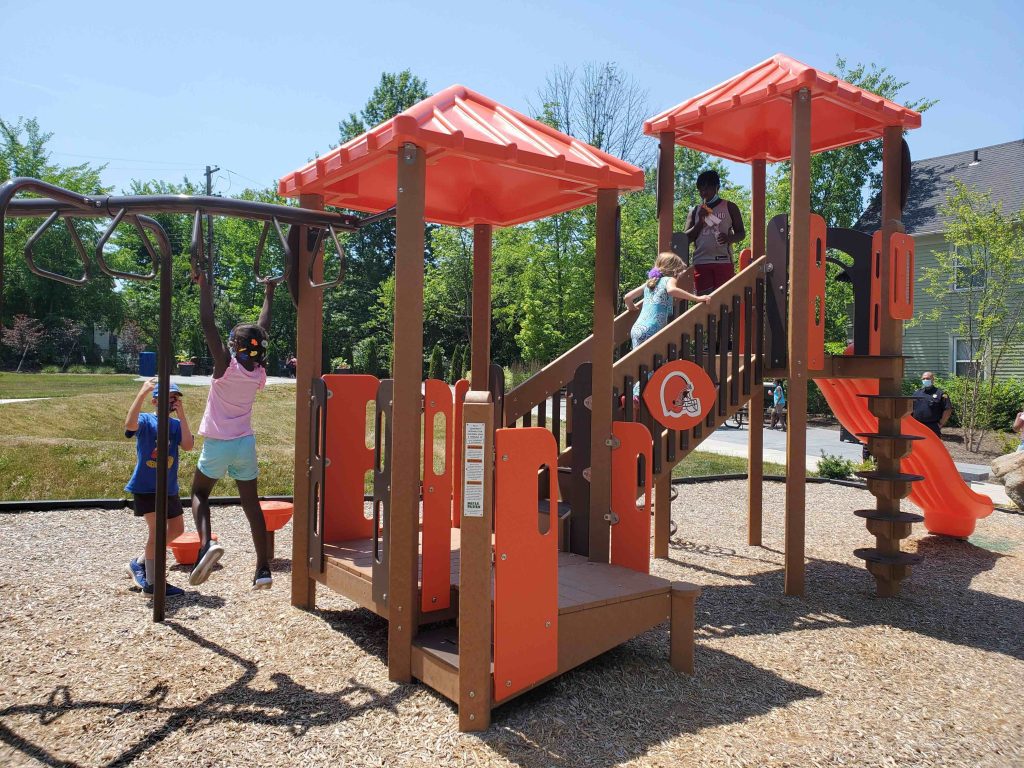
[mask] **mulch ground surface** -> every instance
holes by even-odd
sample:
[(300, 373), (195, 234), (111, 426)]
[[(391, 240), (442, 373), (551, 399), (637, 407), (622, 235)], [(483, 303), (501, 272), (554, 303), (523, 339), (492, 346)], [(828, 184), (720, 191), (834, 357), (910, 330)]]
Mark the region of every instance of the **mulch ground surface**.
[(925, 555), (896, 599), (876, 599), (873, 581), (851, 551), (873, 541), (851, 510), (868, 506), (872, 497), (858, 489), (824, 485), (808, 486), (806, 597), (783, 596), (783, 485), (765, 484), (765, 547), (747, 547), (743, 482), (683, 486), (672, 512), (679, 527), (668, 561), (656, 561), (654, 573), (703, 585), (697, 609), (697, 675), (679, 676), (667, 665), (668, 627), (659, 627), (496, 710), (491, 729), (483, 734), (459, 734), (455, 706), (422, 685), (388, 682), (385, 622), (324, 589), (315, 612), (302, 612), (289, 606), (290, 526), (279, 534), (273, 591), (251, 592), (253, 554), (241, 510), (215, 509), (214, 525), (227, 549), (222, 565), (201, 588), (188, 588), (184, 570), (172, 570), (170, 580), (189, 589), (189, 595), (170, 601), (165, 625), (149, 622), (150, 600), (131, 589), (124, 565), (141, 548), (143, 527), (127, 513), (90, 510), (0, 515), (0, 765), (319, 766), (837, 766), (1024, 766), (1024, 517), (995, 512), (968, 543), (929, 536), (918, 526), (904, 548)]

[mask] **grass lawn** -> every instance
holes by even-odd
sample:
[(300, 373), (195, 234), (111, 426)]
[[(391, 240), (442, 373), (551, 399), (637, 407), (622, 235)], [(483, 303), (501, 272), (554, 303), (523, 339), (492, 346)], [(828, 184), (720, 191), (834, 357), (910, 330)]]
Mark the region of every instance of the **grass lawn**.
[(85, 394), (129, 393), (128, 404), (139, 387), (133, 374), (53, 374), (0, 372), (0, 399), (52, 397), (67, 397)]
[[(722, 455), (705, 451), (695, 450), (684, 459), (673, 471), (673, 477), (696, 477), (713, 475), (747, 473), (747, 458)], [(765, 475), (786, 475), (786, 469), (784, 464), (765, 461), (763, 471)]]

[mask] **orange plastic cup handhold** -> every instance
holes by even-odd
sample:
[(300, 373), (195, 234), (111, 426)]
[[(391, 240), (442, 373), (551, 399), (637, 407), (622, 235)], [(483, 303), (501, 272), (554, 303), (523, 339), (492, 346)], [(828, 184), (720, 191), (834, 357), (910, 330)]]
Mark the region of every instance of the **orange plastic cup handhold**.
[(267, 531), (276, 531), (284, 527), (291, 520), (293, 513), (293, 504), (290, 502), (265, 500), (260, 502), (263, 513)]
[[(200, 541), (198, 532), (187, 532), (172, 540), (169, 544), (176, 563), (183, 565), (193, 565), (197, 560), (200, 547)], [(218, 537), (216, 533), (211, 533), (211, 539), (217, 541)]]

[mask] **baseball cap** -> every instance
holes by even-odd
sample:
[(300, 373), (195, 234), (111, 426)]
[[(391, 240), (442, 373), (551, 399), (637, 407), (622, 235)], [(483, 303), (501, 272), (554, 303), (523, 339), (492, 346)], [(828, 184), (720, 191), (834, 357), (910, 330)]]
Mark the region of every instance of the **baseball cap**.
[[(169, 386), (169, 393), (176, 393), (180, 394), (180, 390), (177, 384), (171, 382)], [(153, 389), (151, 397), (155, 399), (159, 396), (159, 384)]]

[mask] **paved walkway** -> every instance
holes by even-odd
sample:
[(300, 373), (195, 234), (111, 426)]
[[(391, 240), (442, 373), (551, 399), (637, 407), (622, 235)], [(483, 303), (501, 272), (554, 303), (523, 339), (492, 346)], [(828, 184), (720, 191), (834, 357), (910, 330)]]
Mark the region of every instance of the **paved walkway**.
[(0, 399), (0, 405), (41, 400), (49, 399), (51, 398), (39, 397), (33, 398), (16, 398)]

